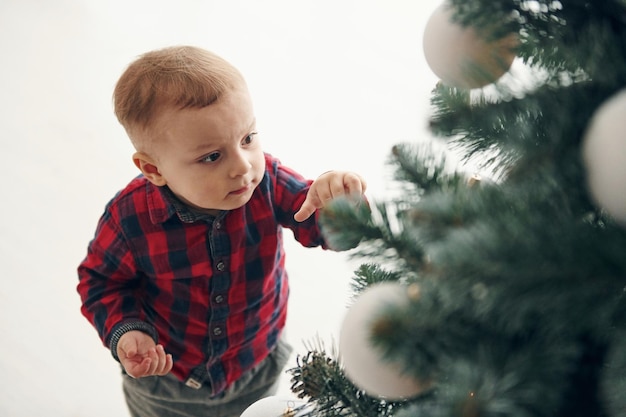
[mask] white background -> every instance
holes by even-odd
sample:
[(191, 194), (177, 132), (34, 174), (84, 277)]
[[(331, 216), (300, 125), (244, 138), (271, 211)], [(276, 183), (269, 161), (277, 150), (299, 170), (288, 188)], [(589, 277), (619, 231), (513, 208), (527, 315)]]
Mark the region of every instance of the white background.
[[(0, 177), (2, 181), (0, 218), (0, 417), (127, 416), (122, 396), (118, 366), (100, 342), (95, 331), (80, 314), (76, 272), (106, 202), (138, 172), (131, 161), (132, 147), (112, 114), (111, 95), (114, 84), (126, 65), (144, 51), (176, 44), (192, 44), (215, 51), (236, 65), (248, 80), (265, 149), (312, 179), (332, 167), (360, 172), (369, 181), (369, 198), (382, 198), (391, 185), (384, 164), (394, 143), (430, 139), (426, 130), (430, 93), (436, 82), (422, 55), (422, 29), (439, 0), (181, 0), (174, 2), (155, 0), (3, 0), (0, 4)], [(306, 353), (303, 343), (318, 336), (330, 345), (335, 338), (348, 300), (348, 284), (356, 264), (344, 254), (300, 247), (289, 238), (287, 246), (292, 289), (288, 333), (297, 353)], [(287, 380), (280, 391), (289, 392)]]

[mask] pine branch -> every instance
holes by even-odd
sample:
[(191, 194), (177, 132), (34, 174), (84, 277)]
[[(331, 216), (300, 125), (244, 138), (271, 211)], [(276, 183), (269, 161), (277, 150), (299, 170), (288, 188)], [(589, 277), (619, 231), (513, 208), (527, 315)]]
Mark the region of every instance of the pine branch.
[(330, 357), (324, 352), (324, 348), (318, 340), (318, 346), (309, 346), (309, 352), (305, 355), (297, 358), (297, 367), (293, 368), (288, 371), (292, 376), (292, 385), (291, 389), (298, 397), (303, 399), (307, 398), (312, 407), (308, 414), (318, 417), (385, 417), (392, 416), (396, 410), (403, 405), (399, 402), (391, 402), (369, 396), (355, 386), (345, 377), (337, 360)]
[(351, 288), (353, 292), (353, 296), (355, 297), (368, 287), (374, 284), (386, 282), (397, 282), (402, 280), (403, 274), (397, 271), (390, 271), (383, 269), (380, 265), (371, 263), (370, 263), (360, 265), (352, 279)]
[(324, 235), (332, 248), (353, 248), (356, 242), (360, 242), (359, 246), (354, 249), (350, 255), (352, 257), (366, 257), (388, 263), (392, 261), (400, 262), (404, 258), (412, 268), (420, 268), (423, 262), (423, 255), (421, 245), (409, 237), (403, 230), (402, 225), (395, 221), (396, 210), (389, 213), (390, 205), (384, 203), (376, 204), (373, 210), (370, 205), (362, 204), (356, 206), (348, 200), (336, 199), (321, 213), (320, 222)]
[(451, 172), (451, 167), (447, 165), (446, 155), (442, 151), (436, 152), (430, 144), (415, 145), (405, 143), (396, 145), (392, 149), (392, 155), (388, 163), (394, 170), (394, 179), (401, 184), (413, 186), (412, 190), (408, 190), (402, 198), (402, 202), (409, 203), (417, 201), (422, 196), (434, 190), (438, 191), (456, 188), (460, 182), (464, 179), (462, 175), (456, 172)]

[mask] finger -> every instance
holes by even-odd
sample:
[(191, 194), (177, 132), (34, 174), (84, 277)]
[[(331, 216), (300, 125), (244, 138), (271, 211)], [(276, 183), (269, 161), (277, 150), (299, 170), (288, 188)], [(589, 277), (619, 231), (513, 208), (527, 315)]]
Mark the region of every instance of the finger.
[(302, 222), (306, 220), (314, 213), (316, 209), (314, 205), (306, 203), (305, 201), (297, 213), (294, 214), (294, 219), (298, 222)]
[(158, 358), (158, 364), (154, 372), (157, 375), (164, 375), (168, 373), (170, 369), (167, 369), (168, 363), (168, 356), (171, 357), (171, 355), (166, 354), (164, 349), (162, 345), (156, 345), (156, 351)]
[(166, 375), (172, 370), (173, 366), (173, 359), (171, 354), (166, 354), (166, 361), (161, 374), (158, 374), (162, 376)]
[(150, 359), (150, 367), (149, 365), (147, 372), (146, 370), (146, 375), (155, 375), (155, 372), (159, 364), (159, 360), (157, 352), (155, 347), (153, 347), (148, 350), (147, 354), (149, 359)]
[(134, 378), (138, 378), (150, 375), (148, 372), (151, 365), (152, 360), (149, 358), (144, 358), (141, 362), (137, 362), (132, 360), (124, 360), (121, 362), (125, 370), (128, 375)]
[(358, 175), (353, 173), (347, 173), (343, 180), (343, 184), (345, 189), (348, 194), (355, 195), (361, 195), (366, 191), (367, 185), (364, 179)]
[(298, 212), (294, 215), (294, 219), (299, 222), (301, 222), (309, 218), (319, 207), (323, 206), (322, 202), (319, 197), (317, 189), (312, 188), (308, 192), (304, 202), (303, 203)]
[(344, 176), (339, 176), (332, 179), (328, 186), (327, 190), (322, 189), (322, 192), (326, 191), (323, 197), (323, 201), (326, 202), (333, 199), (343, 196), (346, 192), (346, 188), (344, 182)]
[(156, 357), (155, 366), (152, 372), (155, 375), (159, 375), (162, 371), (162, 369), (165, 363), (165, 356), (166, 356), (163, 348), (162, 345), (156, 345), (155, 350)]
[[(315, 184), (314, 195), (314, 200), (316, 208), (322, 208), (327, 202), (331, 200), (335, 197), (334, 193), (339, 193), (343, 194), (343, 185), (340, 179), (334, 177), (331, 181), (323, 182), (318, 182)], [(311, 194), (313, 190), (308, 192)]]

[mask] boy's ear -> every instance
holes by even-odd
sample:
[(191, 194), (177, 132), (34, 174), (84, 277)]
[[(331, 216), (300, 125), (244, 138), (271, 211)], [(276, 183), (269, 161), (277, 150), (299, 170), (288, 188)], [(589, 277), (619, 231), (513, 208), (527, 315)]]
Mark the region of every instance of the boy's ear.
[(156, 162), (148, 155), (142, 152), (137, 152), (133, 154), (133, 162), (150, 182), (157, 186), (162, 186), (166, 185), (167, 181), (160, 173)]

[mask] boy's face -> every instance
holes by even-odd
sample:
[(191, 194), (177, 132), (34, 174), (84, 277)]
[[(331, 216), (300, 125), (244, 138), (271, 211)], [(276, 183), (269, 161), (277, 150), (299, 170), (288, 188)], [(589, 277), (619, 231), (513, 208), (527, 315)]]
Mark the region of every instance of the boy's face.
[(193, 108), (183, 109), (167, 108), (160, 113), (151, 129), (153, 147), (149, 153), (137, 152), (133, 157), (135, 163), (149, 180), (158, 186), (167, 185), (176, 196), (191, 207), (205, 211), (230, 210), (238, 208), (247, 203), (264, 175), (265, 167), (264, 155), (257, 136), (254, 113), (249, 93), (244, 87), (227, 93), (214, 103), (203, 108)]

